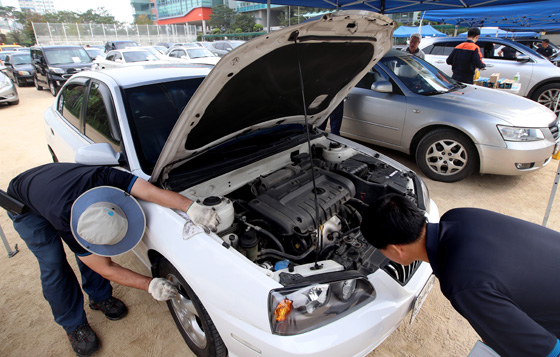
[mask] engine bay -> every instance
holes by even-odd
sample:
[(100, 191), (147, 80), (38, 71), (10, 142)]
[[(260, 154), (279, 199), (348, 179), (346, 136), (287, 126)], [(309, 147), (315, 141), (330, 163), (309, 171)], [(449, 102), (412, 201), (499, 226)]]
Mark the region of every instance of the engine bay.
[[(313, 165), (308, 152), (297, 152), (290, 156), (290, 163), (257, 178), (222, 196), (209, 196), (194, 203), (214, 207), (222, 219), (217, 231), (227, 247), (235, 249), (251, 261), (263, 268), (275, 272), (275, 277), (281, 284), (291, 284), (303, 275), (319, 274), (323, 272), (317, 262), (329, 262), (326, 267), (334, 271), (355, 270), (367, 276), (378, 269), (383, 269), (404, 286), (417, 268), (403, 267), (385, 258), (382, 253), (366, 242), (359, 229), (363, 210), (377, 198), (388, 193), (397, 193), (406, 196), (417, 204), (421, 188), (416, 187), (417, 178), (413, 172), (397, 169), (381, 159), (378, 154), (369, 156), (337, 142), (325, 140), (324, 145), (315, 143), (312, 148)], [(306, 273), (301, 274), (303, 266)]]

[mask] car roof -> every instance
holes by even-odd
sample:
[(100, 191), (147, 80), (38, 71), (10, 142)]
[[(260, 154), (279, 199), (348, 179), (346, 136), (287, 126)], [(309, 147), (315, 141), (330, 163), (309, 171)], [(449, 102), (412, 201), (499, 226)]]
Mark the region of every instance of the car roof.
[[(112, 69), (106, 69), (102, 71), (86, 71), (75, 74), (73, 78), (85, 77), (90, 78), (96, 78), (102, 80), (106, 80), (110, 78), (117, 83), (118, 86), (126, 88), (129, 87), (135, 87), (155, 83), (165, 82), (176, 79), (176, 80), (188, 78), (203, 77), (207, 75), (213, 67), (212, 65), (171, 63), (172, 64), (152, 64), (148, 63), (144, 65)], [(142, 75), (140, 80), (138, 75), (139, 67), (142, 67)]]
[(79, 45), (34, 45), (36, 46), (32, 46), (31, 49), (44, 48), (42, 49), (61, 48), (82, 48), (83, 50), (83, 47)]

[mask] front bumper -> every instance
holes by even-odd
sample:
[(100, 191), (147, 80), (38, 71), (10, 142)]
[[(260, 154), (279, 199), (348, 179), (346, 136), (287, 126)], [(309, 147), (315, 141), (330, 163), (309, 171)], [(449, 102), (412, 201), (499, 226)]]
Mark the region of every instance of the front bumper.
[(225, 312), (213, 314), (212, 318), (219, 330), (231, 356), (363, 356), (373, 350), (387, 338), (400, 324), (409, 312), (416, 297), (421, 291), (433, 271), (427, 263), (423, 263), (406, 286), (395, 288), (396, 282), (381, 269), (368, 276), (370, 282), (376, 287), (377, 295), (376, 299), (366, 306), (345, 317), (312, 331), (303, 334), (292, 336), (284, 336), (274, 335), (234, 318)]
[[(550, 161), (555, 148), (556, 142), (549, 140), (540, 140), (542, 141), (524, 142), (506, 142), (506, 147), (499, 147), (483, 145), (478, 146), (481, 158), (480, 174), (486, 174), (513, 175), (519, 175), (537, 170), (547, 165)], [(516, 167), (521, 164), (522, 168)]]
[(19, 99), (17, 91), (14, 85), (12, 84), (11, 86), (1, 89), (0, 90), (0, 103), (5, 103), (14, 102), (18, 100)]

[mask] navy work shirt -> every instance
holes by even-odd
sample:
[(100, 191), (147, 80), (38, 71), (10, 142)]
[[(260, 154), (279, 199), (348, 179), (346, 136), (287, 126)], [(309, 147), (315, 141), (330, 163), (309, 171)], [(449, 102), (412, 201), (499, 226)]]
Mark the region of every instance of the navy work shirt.
[(75, 239), (71, 231), (70, 223), (72, 203), (82, 194), (92, 188), (100, 186), (111, 186), (119, 188), (129, 193), (137, 177), (129, 173), (108, 167), (88, 166), (71, 163), (51, 163), (28, 170), (15, 177), (10, 183), (7, 191), (9, 195), (24, 203), (34, 213), (45, 218), (57, 231), (73, 252), (79, 255), (86, 255), (90, 254)]
[(446, 63), (452, 66), (452, 71), (453, 73), (452, 78), (458, 81), (466, 83), (473, 84), (475, 71), (478, 68), (485, 68), (485, 65), (482, 60), (482, 55), (479, 47), (472, 40), (468, 40), (455, 47), (446, 60)]
[(465, 317), (485, 342), (502, 356), (559, 356), (560, 344), (557, 339), (560, 335), (560, 233), (532, 223), (486, 210), (470, 208), (452, 209), (442, 216), (439, 224), (428, 224), (426, 246), (429, 260), (435, 275), (440, 281), (441, 290), (459, 313)]

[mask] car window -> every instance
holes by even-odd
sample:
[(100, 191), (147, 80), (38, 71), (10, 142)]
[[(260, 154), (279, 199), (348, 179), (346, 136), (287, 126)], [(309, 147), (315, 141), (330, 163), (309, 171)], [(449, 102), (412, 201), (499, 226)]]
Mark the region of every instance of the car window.
[(422, 50), (427, 54), (436, 55), (440, 55), (449, 56), (455, 47), (461, 43), (460, 41), (454, 41), (452, 42), (439, 42), (427, 47)]
[(516, 61), (517, 57), (520, 52), (518, 51), (514, 48), (510, 46), (506, 45), (500, 45), (494, 48), (494, 58), (502, 59), (507, 60), (511, 60)]
[(371, 89), (372, 84), (379, 81), (387, 81), (390, 79), (387, 76), (379, 71), (374, 67), (357, 83), (356, 87), (361, 88), (367, 89)]
[(125, 89), (124, 101), (128, 119), (137, 153), (142, 169), (145, 173), (150, 174), (172, 129), (184, 108), (204, 78), (191, 78), (170, 82), (143, 86)]
[(188, 54), (191, 59), (207, 57), (215, 57), (215, 55), (211, 52), (205, 48), (192, 48), (194, 49), (189, 49), (187, 50)]
[(216, 44), (215, 42), (214, 47), (219, 50), (223, 50), (224, 48), (224, 44), (220, 42), (217, 43)]
[(10, 56), (10, 60), (12, 64), (12, 65), (29, 64), (31, 63), (31, 56), (29, 55), (13, 55), (15, 56)]
[(148, 51), (128, 51), (123, 53), (124, 58), (127, 63), (138, 62), (148, 61), (152, 60), (157, 60), (157, 58), (152, 54)]
[(91, 59), (87, 53), (83, 48), (79, 47), (80, 48), (51, 48), (45, 49), (45, 55), (50, 65), (62, 64), (85, 63), (90, 63)]
[(110, 61), (114, 61), (115, 59), (115, 53), (111, 53), (106, 56), (106, 60)]
[(82, 129), (80, 122), (80, 113), (82, 108), (84, 96), (85, 96), (86, 86), (79, 84), (74, 85), (70, 84), (64, 88), (60, 96), (58, 105), (59, 111), (67, 121), (81, 131)]
[[(111, 103), (107, 103), (104, 99), (100, 90), (100, 84), (94, 82), (91, 87), (87, 102), (85, 121), (85, 135), (96, 143), (109, 143), (116, 152), (120, 152), (120, 135), (117, 128), (114, 130), (111, 129), (111, 125), (108, 108), (112, 108)], [(115, 130), (117, 133), (113, 133)]]

